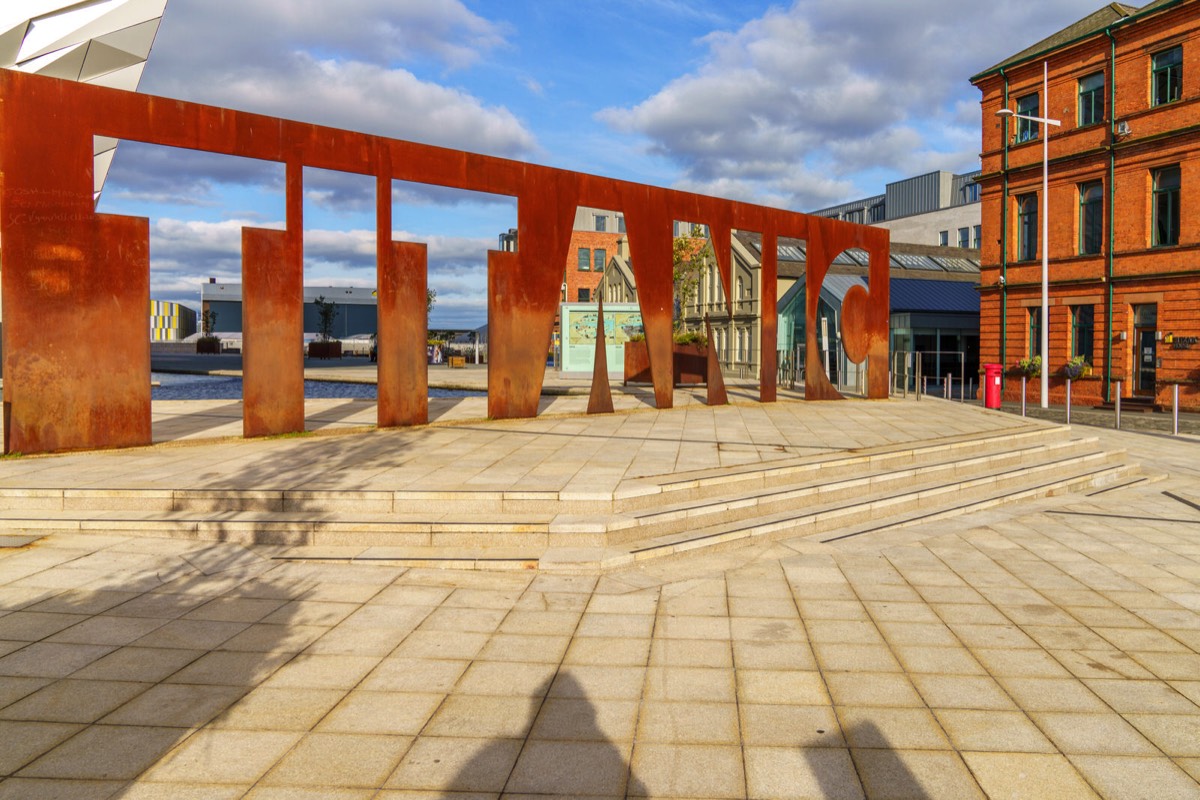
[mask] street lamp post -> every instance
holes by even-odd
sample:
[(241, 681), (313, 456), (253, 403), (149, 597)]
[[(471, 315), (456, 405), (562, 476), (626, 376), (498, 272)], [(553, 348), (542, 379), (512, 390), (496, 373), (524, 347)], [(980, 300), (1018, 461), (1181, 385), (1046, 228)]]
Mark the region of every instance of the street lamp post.
[[(1040, 399), (1042, 409), (1048, 408), (1048, 373), (1049, 369), (1048, 352), (1049, 309), (1048, 294), (1048, 219), (1049, 215), (1048, 176), (1048, 130), (1042, 132), (1043, 150), (1042, 235), (1042, 292), (1040, 338), (1040, 356), (1041, 360), (1040, 381)], [(1020, 114), (1004, 107), (995, 113), (999, 116), (1020, 119), (1050, 126), (1061, 126), (1061, 120)], [(1044, 62), (1043, 100), (1048, 108), (1048, 62)]]

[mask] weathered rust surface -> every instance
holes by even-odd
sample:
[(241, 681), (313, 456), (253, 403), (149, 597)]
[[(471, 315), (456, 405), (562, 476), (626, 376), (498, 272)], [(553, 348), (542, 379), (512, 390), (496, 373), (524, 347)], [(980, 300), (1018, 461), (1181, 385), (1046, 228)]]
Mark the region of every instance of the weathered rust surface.
[(710, 321), (706, 315), (705, 320), (706, 335), (708, 340), (707, 357), (707, 404), (711, 406), (728, 404), (728, 398), (719, 361), (716, 352), (715, 342)]
[[(150, 389), (148, 220), (97, 214), (73, 227), (71, 244), (43, 240), (34, 244), (41, 268), (13, 276), (16, 298), (30, 298), (32, 302), (20, 303), (4, 297), (6, 359), (4, 389), (7, 452), (31, 453), (64, 450), (144, 445), (151, 442)], [(5, 235), (4, 246), (17, 250), (28, 241)], [(86, 266), (101, 263), (104, 270), (92, 271)]]
[(607, 357), (602, 296), (598, 300), (597, 325), (597, 331), (592, 384), (589, 397), (588, 414), (612, 413), (614, 409), (608, 375)]
[[(761, 288), (761, 313), (760, 372), (759, 381), (761, 402), (775, 402), (777, 397), (777, 273), (778, 264), (777, 235), (764, 233), (760, 280)], [(811, 330), (813, 326), (809, 325), (807, 329)]]
[(303, 267), (288, 255), (293, 248), (288, 232), (245, 228), (242, 236), (243, 258), (243, 435), (249, 437), (300, 432), (304, 430), (303, 322)]
[(573, 173), (529, 167), (529, 171), (539, 178), (518, 194), (518, 253), (489, 253), (489, 350), (489, 416), (493, 418), (531, 417), (536, 415), (560, 296), (562, 265), (566, 261), (579, 194), (579, 176)]
[[(868, 272), (869, 288), (853, 287), (843, 300), (841, 320), (843, 346), (850, 361), (859, 364), (867, 362), (866, 395), (872, 399), (885, 399), (888, 395), (887, 375), (889, 346), (888, 342), (890, 303), (889, 281), (890, 277), (888, 242), (862, 236), (856, 226), (830, 225), (822, 230), (821, 237), (825, 259), (821, 278), (822, 282), (834, 257), (848, 249), (859, 248), (868, 252), (870, 262)], [(812, 286), (813, 274), (810, 268), (808, 280)], [(815, 337), (814, 325), (810, 329)], [(808, 313), (815, 315), (815, 308)]]
[(427, 247), (423, 243), (387, 243), (391, 255), (379, 264), (378, 287), (378, 426), (391, 427), (423, 424), (428, 421), (428, 367), (426, 359), (427, 325)]
[(673, 407), (673, 375), (674, 371), (673, 348), (673, 217), (666, 209), (651, 200), (649, 186), (644, 193), (633, 193), (623, 207), (631, 256), (631, 265), (635, 280), (657, 409)]
[(302, 167), (375, 176), (380, 187), (378, 209), (380, 292), (395, 291), (390, 332), (381, 332), (381, 425), (423, 422), (426, 386), (414, 369), (424, 344), (410, 353), (425, 300), (416, 275), (416, 251), (391, 248), (390, 181), (404, 180), (518, 198), (519, 253), (489, 253), (489, 414), (495, 418), (535, 416), (576, 206), (613, 208), (625, 216), (657, 406), (672, 406), (672, 220), (709, 225), (727, 299), (732, 269), (729, 234), (734, 229), (763, 232), (764, 246), (760, 399), (775, 399), (776, 283), (774, 242), (780, 234), (809, 240), (808, 398), (836, 398), (813, 347), (815, 302), (831, 258), (847, 246), (861, 246), (871, 253), (871, 291), (851, 299), (854, 356), (867, 355), (870, 397), (887, 396), (887, 231), (779, 210), (437, 147), (9, 71), (0, 71), (0, 289), (3, 301), (5, 448), (29, 453), (149, 442), (147, 222), (104, 221), (94, 213), (91, 180), (93, 136), (100, 135), (287, 164), (287, 231), (247, 231), (244, 239), (245, 429), (248, 435), (302, 430)]

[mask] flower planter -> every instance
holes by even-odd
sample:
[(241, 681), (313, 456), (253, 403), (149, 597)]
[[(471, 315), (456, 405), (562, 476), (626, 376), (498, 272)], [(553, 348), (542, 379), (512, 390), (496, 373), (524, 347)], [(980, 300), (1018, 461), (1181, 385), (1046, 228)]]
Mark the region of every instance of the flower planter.
[[(675, 386), (705, 384), (707, 380), (707, 346), (692, 344), (673, 344), (673, 382)], [(624, 383), (652, 383), (647, 345), (645, 340), (626, 342), (624, 346)]]
[(308, 354), (309, 358), (324, 359), (342, 358), (342, 342), (334, 340), (333, 341), (315, 341), (310, 343), (308, 347)]

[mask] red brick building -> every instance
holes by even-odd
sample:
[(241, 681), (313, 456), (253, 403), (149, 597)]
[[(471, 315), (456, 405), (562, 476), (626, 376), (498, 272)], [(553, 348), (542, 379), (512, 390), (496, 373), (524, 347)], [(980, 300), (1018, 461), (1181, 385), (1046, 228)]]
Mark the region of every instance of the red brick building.
[(609, 258), (616, 254), (619, 240), (625, 237), (623, 214), (581, 207), (577, 210), (568, 258), (564, 268), (564, 302), (588, 302), (594, 300), (596, 289), (602, 277)]
[[(1200, 406), (1200, 1), (1162, 0), (1140, 8), (1114, 3), (970, 79), (982, 91), (982, 202), (981, 361), (1010, 367), (1040, 351), (1042, 214), (1049, 214), (1049, 369), (1051, 402), (1062, 402), (1066, 393), (1062, 369), (1072, 356), (1084, 356), (1093, 374), (1073, 383), (1073, 402), (1096, 404), (1113, 398), (1119, 380), (1122, 394), (1168, 404), (1177, 382), (1184, 407)], [(1061, 120), (1061, 128), (996, 115), (1005, 108), (1029, 116)], [(1042, 197), (1043, 139), (1049, 129), (1049, 197)], [(1019, 380), (1005, 383), (1006, 398), (1019, 395)], [(1029, 381), (1031, 401), (1038, 398), (1039, 381)], [(1043, 91), (1043, 64), (1048, 65), (1048, 91)]]

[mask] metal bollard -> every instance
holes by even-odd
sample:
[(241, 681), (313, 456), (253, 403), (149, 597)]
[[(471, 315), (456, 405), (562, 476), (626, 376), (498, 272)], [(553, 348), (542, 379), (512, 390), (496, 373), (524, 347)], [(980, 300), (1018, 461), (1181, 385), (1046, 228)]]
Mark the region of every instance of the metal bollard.
[(1179, 385), (1174, 383), (1173, 387), (1173, 435), (1179, 435)]
[(1121, 405), (1122, 383), (1119, 379), (1116, 383), (1115, 417), (1116, 429), (1120, 431), (1121, 425)]
[(1021, 384), (1021, 413), (1022, 417), (1026, 417), (1027, 380), (1027, 376), (1022, 375)]
[(1070, 426), (1071, 416), (1072, 379), (1068, 378), (1067, 377), (1066, 384), (1066, 424)]

